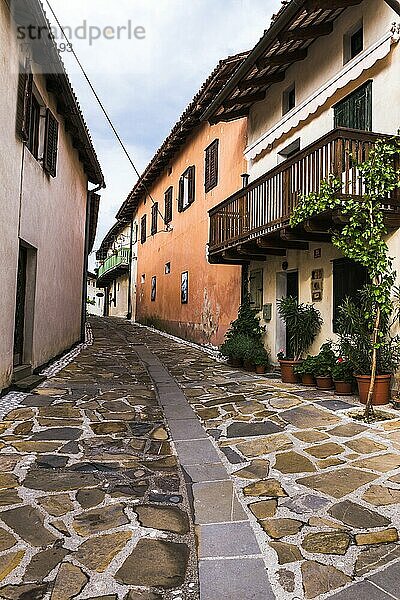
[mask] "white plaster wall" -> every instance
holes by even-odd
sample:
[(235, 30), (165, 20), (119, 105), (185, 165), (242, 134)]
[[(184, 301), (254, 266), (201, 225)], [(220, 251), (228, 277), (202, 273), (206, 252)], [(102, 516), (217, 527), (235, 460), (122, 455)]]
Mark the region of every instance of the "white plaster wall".
[[(361, 5), (349, 8), (336, 20), (332, 34), (322, 37), (311, 46), (307, 58), (291, 66), (286, 72), (286, 76), (284, 81), (271, 87), (265, 100), (254, 105), (251, 110), (248, 122), (248, 134), (249, 146), (282, 119), (282, 95), (285, 89), (295, 81), (296, 87), (296, 105), (302, 103), (314, 92), (343, 68), (343, 35), (362, 19), (364, 28), (364, 48), (371, 46), (389, 31), (393, 22), (400, 21), (398, 15), (382, 0), (365, 0)], [(307, 120), (276, 141), (273, 146), (250, 162), (248, 167), (251, 181), (280, 163), (278, 153), (293, 141), (300, 137), (302, 149), (334, 128), (333, 108), (335, 104), (369, 79), (373, 79), (373, 120), (372, 127), (374, 132), (394, 134), (400, 126), (400, 44), (394, 44), (389, 55), (344, 88), (335, 93), (322, 107)]]
[[(88, 303), (86, 309), (89, 315), (103, 316), (104, 312), (104, 290), (97, 288), (96, 283), (96, 279), (88, 278), (87, 287), (87, 298), (90, 300), (95, 301), (95, 305)], [(103, 297), (98, 297), (97, 294), (103, 294)]]
[[(0, 316), (0, 389), (9, 384), (12, 370), (16, 280), (18, 257), (18, 237), (37, 249), (37, 267), (31, 361), (33, 369), (66, 349), (79, 339), (82, 290), (87, 185), (87, 179), (70, 137), (64, 130), (62, 117), (57, 114), (54, 96), (48, 94), (42, 76), (34, 75), (35, 84), (46, 105), (51, 109), (60, 123), (57, 177), (52, 178), (45, 174), (41, 166), (17, 138), (15, 132), (19, 52), (16, 35), (11, 24), (7, 6), (0, 0), (0, 135), (2, 154), (0, 164), (1, 193), (0, 212), (1, 233), (0, 240), (0, 262), (3, 291), (3, 301)], [(23, 159), (23, 174), (21, 178), (21, 165)]]

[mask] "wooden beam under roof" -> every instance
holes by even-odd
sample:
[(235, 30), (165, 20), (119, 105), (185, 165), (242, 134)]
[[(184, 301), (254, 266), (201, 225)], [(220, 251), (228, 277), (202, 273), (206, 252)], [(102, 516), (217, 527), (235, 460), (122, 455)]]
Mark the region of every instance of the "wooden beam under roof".
[(244, 91), (253, 87), (257, 87), (273, 85), (273, 84), (282, 82), (285, 78), (285, 72), (279, 72), (271, 75), (266, 75), (249, 79), (239, 82), (238, 87), (239, 90)]
[(224, 103), (224, 107), (227, 108), (233, 107), (239, 104), (240, 105), (257, 102), (261, 101), (265, 99), (265, 91), (259, 92), (247, 94), (248, 95), (238, 96), (228, 99)]
[(317, 25), (313, 25), (305, 27), (298, 27), (294, 29), (287, 30), (278, 35), (278, 39), (280, 42), (295, 41), (314, 39), (322, 36), (329, 35), (333, 30), (333, 22), (328, 22), (326, 23), (322, 23)]
[(212, 125), (222, 121), (229, 121), (241, 118), (248, 116), (249, 112), (249, 107), (243, 107), (242, 109), (234, 111), (220, 113), (209, 119), (209, 123)]
[(292, 231), (294, 230), (288, 231), (286, 228), (281, 234), (283, 240), (294, 241), (302, 241), (322, 243), (331, 243), (331, 235), (327, 234), (315, 233), (309, 233), (303, 232), (303, 233)]
[(238, 245), (235, 249), (239, 255), (252, 256), (254, 261), (254, 257), (260, 257), (256, 260), (263, 260), (267, 255), (276, 256), (285, 256), (287, 251), (283, 248), (263, 248), (258, 246), (257, 244), (248, 243), (244, 244)]
[(257, 62), (257, 66), (260, 70), (269, 66), (278, 66), (304, 60), (307, 56), (307, 49), (301, 49), (299, 50), (290, 51), (280, 54), (276, 54), (268, 57), (262, 58)]
[(261, 248), (279, 248), (299, 250), (309, 250), (309, 245), (307, 242), (297, 241), (290, 241), (284, 240), (280, 237), (279, 239), (275, 238), (266, 237), (257, 239), (257, 245)]
[(329, 2), (326, 0), (307, 0), (305, 5), (305, 9), (309, 14), (318, 10), (335, 10), (345, 8), (356, 5), (360, 4), (363, 0), (329, 0)]

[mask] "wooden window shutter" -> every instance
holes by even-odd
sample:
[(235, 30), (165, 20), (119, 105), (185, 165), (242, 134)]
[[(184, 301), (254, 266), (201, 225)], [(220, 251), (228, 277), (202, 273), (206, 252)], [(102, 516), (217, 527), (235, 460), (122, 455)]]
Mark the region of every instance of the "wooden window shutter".
[(58, 140), (59, 124), (49, 109), (46, 109), (46, 116), (45, 142), (44, 146), (43, 169), (53, 177), (55, 177), (56, 173), (58, 149)]
[(145, 243), (147, 234), (147, 215), (143, 215), (143, 216), (141, 219), (141, 242), (142, 244)]
[(206, 152), (205, 161), (205, 191), (208, 192), (217, 185), (218, 181), (218, 152), (219, 140), (215, 140), (208, 147), (205, 152)]
[(181, 176), (179, 182), (178, 202), (178, 211), (181, 212), (183, 211), (183, 207), (184, 189), (184, 180), (183, 176)]
[(167, 224), (171, 222), (172, 220), (172, 206), (173, 192), (173, 188), (172, 186), (165, 192), (164, 199), (164, 223)]
[(18, 78), (17, 103), (16, 126), (16, 132), (18, 137), (25, 141), (27, 141), (29, 137), (30, 115), (31, 109), (32, 91), (33, 83), (33, 76), (28, 65), (28, 67), (20, 71)]
[(188, 195), (188, 200), (189, 204), (193, 203), (195, 199), (195, 166), (191, 166), (190, 168), (189, 166), (188, 177), (189, 182), (188, 185), (189, 190)]
[(155, 202), (152, 207), (152, 214), (151, 231), (151, 235), (155, 235), (157, 233), (158, 225), (158, 202)]

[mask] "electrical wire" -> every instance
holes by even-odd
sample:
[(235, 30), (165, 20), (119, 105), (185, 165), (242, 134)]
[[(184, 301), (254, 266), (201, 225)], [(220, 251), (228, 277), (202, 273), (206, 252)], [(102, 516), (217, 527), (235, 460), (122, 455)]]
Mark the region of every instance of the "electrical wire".
[[(125, 145), (114, 124), (105, 107), (80, 60), (75, 51), (72, 44), (68, 38), (49, 0), (45, 0), (52, 14), (55, 21), (67, 43), (69, 48), (75, 59), (81, 71), (93, 94), (105, 117), (116, 138), (128, 160), (139, 180), (140, 180), (141, 176), (132, 159)], [(157, 204), (157, 212), (165, 224), (165, 219), (159, 208), (159, 204), (154, 200), (146, 184), (142, 180), (142, 184), (147, 196), (149, 197), (154, 207)], [(166, 231), (169, 231), (168, 225)]]

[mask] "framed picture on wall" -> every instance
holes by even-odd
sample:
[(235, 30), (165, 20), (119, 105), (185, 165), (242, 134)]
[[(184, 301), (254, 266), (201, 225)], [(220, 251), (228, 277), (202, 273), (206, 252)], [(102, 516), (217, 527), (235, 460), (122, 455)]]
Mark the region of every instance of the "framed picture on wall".
[(186, 271), (182, 273), (181, 278), (181, 303), (183, 304), (187, 304), (188, 302), (188, 272)]
[(153, 276), (151, 282), (151, 301), (155, 301), (156, 299), (156, 276)]

